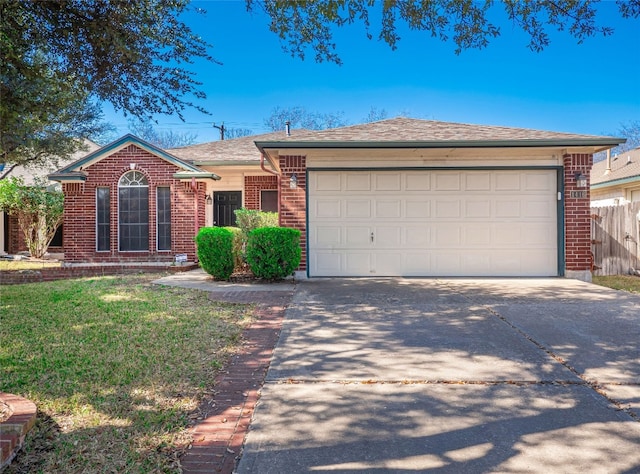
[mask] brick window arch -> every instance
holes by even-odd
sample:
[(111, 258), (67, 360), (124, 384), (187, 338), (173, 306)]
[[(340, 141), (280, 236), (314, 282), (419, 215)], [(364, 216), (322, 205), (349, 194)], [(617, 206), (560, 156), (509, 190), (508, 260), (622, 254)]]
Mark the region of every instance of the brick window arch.
[(139, 171), (133, 170), (125, 173), (120, 179), (118, 185), (118, 217), (119, 251), (149, 251), (149, 188), (148, 181), (145, 175)]

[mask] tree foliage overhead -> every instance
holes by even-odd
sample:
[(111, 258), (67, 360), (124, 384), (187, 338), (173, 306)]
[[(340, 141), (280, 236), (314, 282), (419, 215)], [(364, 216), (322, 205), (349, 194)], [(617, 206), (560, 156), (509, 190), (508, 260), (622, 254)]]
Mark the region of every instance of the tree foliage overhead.
[[(580, 43), (590, 36), (613, 34), (613, 28), (598, 23), (597, 8), (598, 0), (505, 0), (498, 2), (491, 0), (388, 0), (384, 1), (366, 0), (330, 0), (315, 2), (309, 1), (275, 0), (246, 0), (248, 10), (262, 8), (271, 19), (270, 30), (279, 36), (284, 43), (284, 50), (304, 60), (306, 49), (314, 50), (316, 62), (327, 61), (341, 64), (333, 36), (333, 26), (341, 27), (358, 22), (363, 23), (369, 40), (373, 37), (372, 18), (381, 18), (377, 37), (395, 50), (399, 41), (398, 24), (403, 23), (413, 30), (423, 31), (443, 41), (454, 41), (457, 54), (466, 49), (486, 47), (492, 39), (500, 35), (500, 28), (491, 22), (494, 4), (502, 5), (511, 21), (529, 35), (530, 40), (528, 46), (532, 51), (540, 51), (550, 44), (548, 30), (568, 31)], [(640, 0), (615, 0), (622, 18), (638, 18), (640, 14)]]
[(208, 45), (180, 20), (180, 15), (189, 9), (189, 0), (143, 0), (132, 2), (128, 0), (0, 0), (0, 74), (2, 81), (0, 92), (0, 162), (12, 165), (44, 163), (67, 157), (81, 148), (81, 140), (105, 133), (99, 103), (108, 102), (127, 115), (145, 119), (158, 114), (176, 114), (182, 118), (182, 112), (189, 107), (205, 111), (191, 100), (205, 98), (193, 73), (183, 67), (197, 58), (212, 60), (207, 51)]
[(181, 114), (186, 107), (193, 107), (204, 112), (202, 108), (190, 101), (190, 96), (200, 99), (205, 97), (193, 73), (181, 67), (197, 58), (212, 60), (207, 51), (209, 45), (180, 20), (179, 16), (189, 8), (189, 0), (143, 0), (132, 2), (128, 0), (2, 0), (3, 33), (27, 42), (47, 57), (58, 74), (69, 77), (78, 88), (126, 113), (141, 118), (159, 114)]

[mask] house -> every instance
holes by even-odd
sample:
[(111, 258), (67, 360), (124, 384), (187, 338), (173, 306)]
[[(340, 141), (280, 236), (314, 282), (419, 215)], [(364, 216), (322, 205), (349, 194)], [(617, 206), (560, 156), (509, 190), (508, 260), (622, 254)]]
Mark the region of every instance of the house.
[(232, 224), (231, 209), (240, 205), (250, 209), (279, 209), (281, 225), (301, 230), (302, 261), (297, 271), (309, 277), (332, 276), (564, 276), (590, 280), (589, 193), (588, 181), (594, 153), (616, 146), (625, 140), (609, 137), (400, 118), (322, 131), (291, 130), (164, 151), (128, 135), (49, 176), (61, 182), (65, 195), (65, 238), (65, 260), (70, 264), (84, 262), (169, 261), (182, 252), (191, 260), (196, 259), (193, 235), (203, 226)]
[[(57, 169), (59, 165), (67, 165), (75, 161), (88, 152), (96, 151), (100, 146), (88, 139), (84, 139), (85, 150), (78, 152), (54, 166), (50, 164), (36, 167), (31, 166), (17, 166), (11, 170), (6, 179), (10, 177), (22, 178), (26, 185), (34, 185), (36, 178), (46, 178), (48, 174), (53, 172)], [(17, 218), (0, 211), (0, 254), (13, 254), (27, 250), (23, 235), (19, 228)], [(49, 246), (49, 252), (54, 253), (58, 253), (62, 252), (63, 228), (65, 226), (60, 226)], [(49, 185), (57, 185), (57, 183), (49, 181)], [(0, 165), (0, 173), (1, 175), (3, 166)]]
[(607, 159), (593, 164), (591, 176), (591, 205), (595, 207), (602, 207), (640, 201), (640, 147), (639, 147), (614, 156), (607, 154)]

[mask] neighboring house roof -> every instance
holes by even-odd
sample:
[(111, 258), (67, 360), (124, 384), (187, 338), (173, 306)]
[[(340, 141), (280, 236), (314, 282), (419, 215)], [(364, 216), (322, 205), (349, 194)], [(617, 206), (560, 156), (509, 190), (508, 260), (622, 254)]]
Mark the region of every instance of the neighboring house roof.
[(115, 141), (89, 154), (61, 169), (56, 172), (49, 175), (49, 179), (62, 182), (81, 181), (86, 181), (86, 175), (83, 169), (120, 150), (132, 144), (153, 154), (177, 166), (182, 170), (173, 176), (177, 179), (188, 179), (192, 178), (201, 179), (221, 179), (216, 174), (204, 171), (196, 166), (175, 156), (174, 155), (131, 134), (128, 134)]
[(389, 148), (416, 147), (427, 148), (464, 147), (529, 147), (562, 146), (593, 147), (597, 151), (607, 149), (624, 142), (623, 138), (555, 132), (497, 126), (477, 125), (405, 118), (395, 118), (375, 122), (326, 130), (292, 134), (275, 140), (262, 139), (255, 142), (260, 149), (269, 148)]
[(609, 160), (604, 160), (594, 164), (591, 173), (591, 186), (595, 189), (636, 181), (640, 182), (640, 147), (639, 147), (610, 158), (611, 169), (608, 173), (607, 170)]
[[(219, 164), (223, 162), (230, 164), (254, 164), (260, 161), (260, 152), (256, 146), (255, 141), (265, 141), (278, 140), (286, 137), (285, 131), (280, 131), (270, 133), (209, 142), (177, 148), (169, 149), (167, 151), (180, 158), (198, 165)], [(310, 131), (302, 129), (303, 130), (291, 130), (291, 136), (295, 137), (305, 134)]]
[(85, 150), (78, 151), (66, 159), (60, 160), (56, 166), (49, 164), (34, 166), (16, 166), (8, 175), (8, 177), (19, 177), (23, 179), (25, 184), (30, 185), (34, 184), (35, 178), (43, 178), (56, 171), (61, 166), (67, 166), (89, 153), (93, 152), (101, 147), (92, 141), (84, 138), (83, 142), (86, 148)]

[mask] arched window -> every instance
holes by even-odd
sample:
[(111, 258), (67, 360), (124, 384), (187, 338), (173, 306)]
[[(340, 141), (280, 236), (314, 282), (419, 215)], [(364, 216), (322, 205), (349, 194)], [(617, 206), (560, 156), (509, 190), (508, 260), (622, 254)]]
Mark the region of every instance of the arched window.
[(119, 235), (119, 251), (149, 251), (149, 202), (148, 181), (144, 174), (138, 171), (133, 170), (124, 174), (121, 178), (118, 185)]

